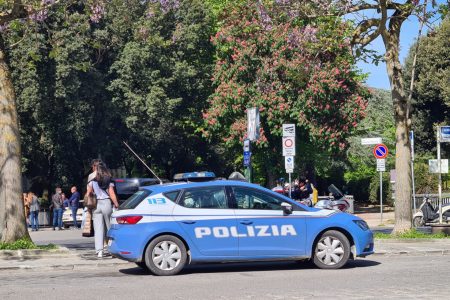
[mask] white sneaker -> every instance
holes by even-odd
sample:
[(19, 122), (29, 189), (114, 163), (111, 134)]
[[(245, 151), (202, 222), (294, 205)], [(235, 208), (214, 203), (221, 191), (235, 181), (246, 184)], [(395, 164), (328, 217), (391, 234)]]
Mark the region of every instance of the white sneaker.
[(98, 259), (99, 258), (102, 258), (103, 256), (103, 252), (101, 249), (97, 254)]

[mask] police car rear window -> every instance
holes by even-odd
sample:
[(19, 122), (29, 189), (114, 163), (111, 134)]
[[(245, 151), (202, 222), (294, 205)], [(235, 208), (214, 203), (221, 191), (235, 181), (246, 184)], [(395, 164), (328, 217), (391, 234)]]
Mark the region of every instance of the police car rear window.
[(173, 202), (176, 202), (177, 196), (178, 198), (179, 191), (174, 191), (165, 193), (162, 194)]
[(145, 190), (139, 190), (130, 197), (123, 203), (120, 205), (119, 209), (133, 209), (138, 206), (143, 199), (150, 194), (151, 194), (151, 191)]

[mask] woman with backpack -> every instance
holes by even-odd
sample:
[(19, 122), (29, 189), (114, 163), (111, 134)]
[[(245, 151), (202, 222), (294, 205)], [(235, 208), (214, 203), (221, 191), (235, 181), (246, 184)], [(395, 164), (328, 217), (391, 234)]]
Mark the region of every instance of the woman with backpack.
[(110, 227), (110, 219), (112, 212), (112, 204), (116, 209), (119, 206), (114, 189), (114, 183), (112, 180), (111, 174), (109, 170), (103, 162), (102, 162), (97, 165), (95, 178), (88, 183), (87, 195), (94, 193), (97, 200), (97, 207), (92, 211), (93, 217), (94, 227), (95, 247), (96, 253), (98, 257), (103, 257), (104, 253), (103, 249), (105, 236)]

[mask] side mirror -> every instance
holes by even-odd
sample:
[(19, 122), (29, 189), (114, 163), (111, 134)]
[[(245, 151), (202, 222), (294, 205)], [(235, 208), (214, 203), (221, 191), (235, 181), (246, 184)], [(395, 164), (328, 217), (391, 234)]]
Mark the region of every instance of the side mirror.
[(284, 215), (288, 215), (292, 214), (293, 210), (292, 205), (286, 202), (283, 202), (281, 205)]

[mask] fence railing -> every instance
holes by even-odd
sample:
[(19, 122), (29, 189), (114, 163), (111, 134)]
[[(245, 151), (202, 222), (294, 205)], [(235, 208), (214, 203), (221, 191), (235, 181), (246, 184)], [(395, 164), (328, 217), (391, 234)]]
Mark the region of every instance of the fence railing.
[[(416, 194), (414, 200), (416, 205), (416, 209), (420, 209), (419, 208), (423, 201), (424, 197), (425, 197), (429, 198), (431, 203), (434, 207), (438, 207), (438, 194)], [(444, 194), (442, 194), (442, 205), (449, 204), (450, 202), (450, 194), (446, 193)]]

